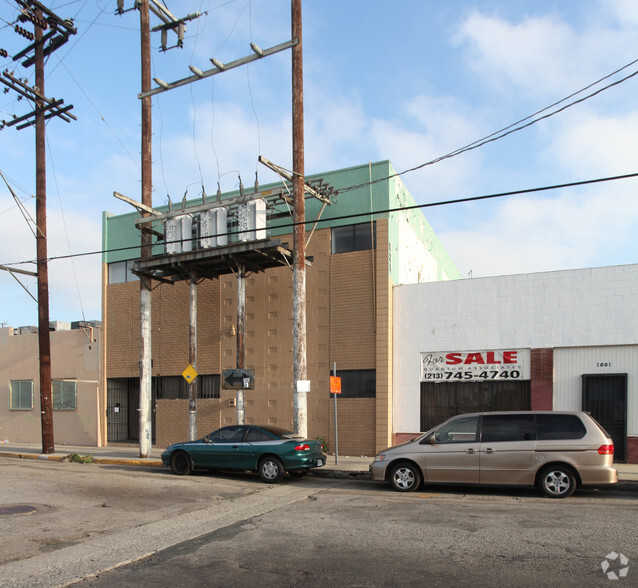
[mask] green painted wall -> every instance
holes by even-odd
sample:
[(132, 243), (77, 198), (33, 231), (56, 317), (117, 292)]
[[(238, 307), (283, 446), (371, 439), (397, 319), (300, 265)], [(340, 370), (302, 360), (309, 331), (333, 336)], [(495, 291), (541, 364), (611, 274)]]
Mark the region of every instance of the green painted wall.
[[(390, 177), (396, 173), (389, 160), (308, 176), (309, 181), (321, 179), (340, 190), (335, 203), (325, 208), (317, 228), (328, 228), (370, 221), (370, 212), (385, 211), (393, 208), (415, 205), (414, 200), (399, 177)], [(398, 284), (400, 215), (407, 215), (413, 229), (417, 227), (418, 237), (436, 259), (438, 266), (438, 279), (445, 277), (460, 278), (460, 274), (438, 238), (419, 209), (411, 211), (375, 214), (374, 218), (390, 218), (390, 246), (389, 261), (393, 283)], [(119, 215), (103, 212), (103, 262), (109, 263), (139, 258), (140, 233), (133, 223), (140, 215), (136, 212)], [(270, 227), (270, 235), (275, 236), (292, 233), (291, 218), (273, 220)], [(306, 204), (306, 220), (315, 221), (323, 204), (314, 199), (307, 199)], [(281, 184), (275, 183), (259, 187), (261, 191), (278, 188)], [(238, 196), (239, 191), (222, 194), (222, 199)], [(186, 206), (194, 206), (201, 203), (200, 199), (189, 200)], [(154, 251), (155, 254), (163, 252), (160, 244)], [(157, 206), (157, 210), (166, 211), (168, 206)], [(277, 209), (282, 213), (287, 210), (286, 206), (281, 206)], [(310, 223), (306, 225), (308, 232), (314, 224)], [(246, 190), (252, 190), (252, 186), (246, 186)]]

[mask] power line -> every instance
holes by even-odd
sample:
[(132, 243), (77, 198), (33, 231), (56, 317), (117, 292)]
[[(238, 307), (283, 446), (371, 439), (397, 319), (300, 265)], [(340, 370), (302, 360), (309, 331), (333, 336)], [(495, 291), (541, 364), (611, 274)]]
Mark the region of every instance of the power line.
[(522, 119), (471, 143), (439, 157), (403, 171), (381, 178), (360, 184), (340, 189), (342, 193), (358, 189), (415, 171), (478, 148), (529, 127), (536, 123), (558, 114), (571, 107), (581, 103), (597, 95), (638, 75), (638, 70), (587, 95), (543, 116), (538, 115), (576, 96), (633, 65), (638, 63), (637, 59), (562, 99)]
[[(292, 222), (274, 226), (270, 229), (281, 229), (292, 228), (298, 225), (331, 222), (354, 218), (408, 211), (413, 210), (499, 198), (510, 196), (524, 195), (546, 191), (569, 188), (627, 179), (638, 178), (638, 172), (628, 174), (571, 182), (540, 187), (516, 190), (485, 195), (454, 199), (429, 203), (356, 213), (321, 219), (304, 221), (296, 223)], [(62, 260), (77, 257), (83, 257), (93, 255), (99, 255), (140, 249), (140, 245), (122, 247), (74, 254), (49, 257), (48, 261)], [(11, 266), (36, 263), (34, 259), (25, 261), (6, 263), (0, 265)], [(240, 230), (217, 234), (217, 236), (229, 236), (239, 234)], [(157, 242), (148, 247), (154, 247), (159, 246)]]

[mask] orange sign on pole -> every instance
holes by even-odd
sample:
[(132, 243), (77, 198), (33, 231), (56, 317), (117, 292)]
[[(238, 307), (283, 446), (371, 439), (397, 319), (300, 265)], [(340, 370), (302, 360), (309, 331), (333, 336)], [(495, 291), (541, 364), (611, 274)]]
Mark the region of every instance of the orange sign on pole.
[(337, 394), (341, 394), (341, 377), (331, 376), (330, 379), (330, 393)]

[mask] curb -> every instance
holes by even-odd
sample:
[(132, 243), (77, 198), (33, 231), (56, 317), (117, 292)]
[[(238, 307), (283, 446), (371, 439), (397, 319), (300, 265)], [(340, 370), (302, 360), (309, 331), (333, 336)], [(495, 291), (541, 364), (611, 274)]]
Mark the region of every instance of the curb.
[[(91, 463), (103, 465), (114, 465), (133, 466), (155, 468), (164, 468), (162, 460), (150, 458), (116, 458), (98, 457), (90, 456), (93, 457), (92, 461), (86, 463)], [(325, 478), (342, 479), (372, 480), (372, 474), (367, 470), (350, 470), (328, 469), (313, 468), (309, 471), (309, 475)], [(69, 462), (71, 454), (62, 455), (58, 454), (51, 455), (31, 453), (9, 452), (4, 452), (0, 451), (0, 457), (23, 459), (52, 461), (63, 462)], [(638, 492), (638, 481), (630, 480), (619, 480), (616, 485), (609, 487), (610, 490), (621, 492)]]
[[(133, 466), (162, 467), (162, 461), (153, 459), (117, 458), (109, 458), (90, 456), (85, 456), (94, 458), (89, 463), (108, 465), (124, 465)], [(64, 462), (69, 462), (72, 454), (60, 455), (52, 455), (28, 453), (4, 452), (0, 452), (0, 457), (37, 460)]]

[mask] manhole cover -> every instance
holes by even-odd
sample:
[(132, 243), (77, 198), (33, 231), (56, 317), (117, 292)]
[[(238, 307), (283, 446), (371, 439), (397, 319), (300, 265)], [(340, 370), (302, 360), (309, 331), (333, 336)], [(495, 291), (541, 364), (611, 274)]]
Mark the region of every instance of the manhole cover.
[(29, 514), (37, 510), (35, 507), (26, 505), (6, 505), (4, 506), (0, 506), (0, 516), (6, 515), (23, 514)]

